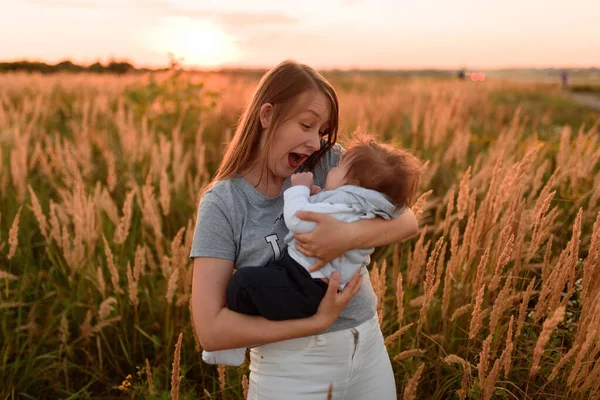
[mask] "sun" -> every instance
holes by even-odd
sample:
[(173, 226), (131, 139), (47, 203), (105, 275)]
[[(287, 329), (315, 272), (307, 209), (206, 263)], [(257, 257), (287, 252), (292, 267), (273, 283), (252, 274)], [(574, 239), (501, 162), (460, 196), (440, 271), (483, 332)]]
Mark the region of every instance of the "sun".
[(203, 67), (217, 67), (237, 60), (239, 52), (230, 36), (218, 25), (208, 21), (201, 21), (188, 18), (172, 18), (167, 21), (155, 36), (154, 45), (155, 49), (163, 53), (170, 52), (177, 57), (183, 57), (185, 65)]

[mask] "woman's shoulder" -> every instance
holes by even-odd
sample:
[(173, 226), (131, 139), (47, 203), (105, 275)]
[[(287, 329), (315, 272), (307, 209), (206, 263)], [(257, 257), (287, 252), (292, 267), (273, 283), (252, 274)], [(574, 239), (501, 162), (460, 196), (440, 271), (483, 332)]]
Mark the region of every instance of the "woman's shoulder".
[(202, 201), (204, 201), (220, 203), (226, 206), (238, 195), (241, 189), (239, 187), (239, 182), (236, 182), (237, 178), (230, 178), (221, 180), (211, 183), (210, 188), (205, 191), (202, 196)]

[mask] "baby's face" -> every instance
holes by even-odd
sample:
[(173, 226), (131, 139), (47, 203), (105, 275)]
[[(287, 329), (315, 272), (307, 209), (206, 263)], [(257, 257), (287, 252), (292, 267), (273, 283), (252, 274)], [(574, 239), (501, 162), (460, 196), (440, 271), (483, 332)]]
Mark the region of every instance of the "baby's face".
[(331, 169), (326, 178), (325, 190), (333, 190), (338, 188), (346, 184), (346, 180), (345, 178), (348, 170), (347, 168), (347, 164), (343, 158), (338, 166)]

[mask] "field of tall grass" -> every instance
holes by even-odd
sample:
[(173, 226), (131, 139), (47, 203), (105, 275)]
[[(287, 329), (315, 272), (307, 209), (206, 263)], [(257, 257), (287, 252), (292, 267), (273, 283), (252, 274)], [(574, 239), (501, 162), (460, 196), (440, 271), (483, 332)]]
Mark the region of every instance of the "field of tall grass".
[[(241, 399), (247, 387), (248, 364), (238, 368), (203, 365), (190, 320), (191, 263), (188, 258), (200, 192), (215, 170), (240, 113), (260, 77), (252, 74), (188, 74), (174, 71), (157, 76), (51, 75), (0, 74), (0, 399), (84, 398)], [(340, 96), (342, 134), (361, 129), (409, 149), (428, 162), (414, 209), (419, 215), (420, 234), (408, 241), (376, 250), (370, 275), (379, 300), (380, 322), (395, 373), (399, 399), (600, 399), (600, 155), (598, 115), (577, 105), (550, 86), (496, 82), (476, 83), (432, 79), (406, 80), (389, 75), (327, 74)]]

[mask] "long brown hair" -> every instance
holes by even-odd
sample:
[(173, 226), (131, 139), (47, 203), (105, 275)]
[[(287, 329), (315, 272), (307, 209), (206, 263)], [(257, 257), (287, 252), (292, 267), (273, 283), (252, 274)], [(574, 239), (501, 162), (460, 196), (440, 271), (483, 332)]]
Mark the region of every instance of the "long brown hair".
[[(339, 112), (338, 98), (336, 92), (328, 81), (311, 67), (290, 60), (286, 60), (267, 72), (261, 79), (247, 107), (240, 118), (232, 141), (228, 144), (222, 161), (209, 187), (215, 182), (229, 178), (255, 165), (260, 161), (257, 157), (253, 159), (257, 153), (262, 134), (266, 135), (265, 140), (267, 150), (262, 158), (266, 166), (266, 157), (272, 141), (274, 131), (290, 117), (290, 112), (296, 106), (302, 93), (311, 90), (316, 90), (322, 93), (328, 100), (330, 117), (329, 126), (321, 142), (321, 148), (310, 156), (303, 164), (304, 169), (312, 170), (320, 159), (335, 143), (337, 139)], [(260, 121), (260, 107), (267, 102), (273, 105), (273, 112), (269, 126), (263, 131)]]

